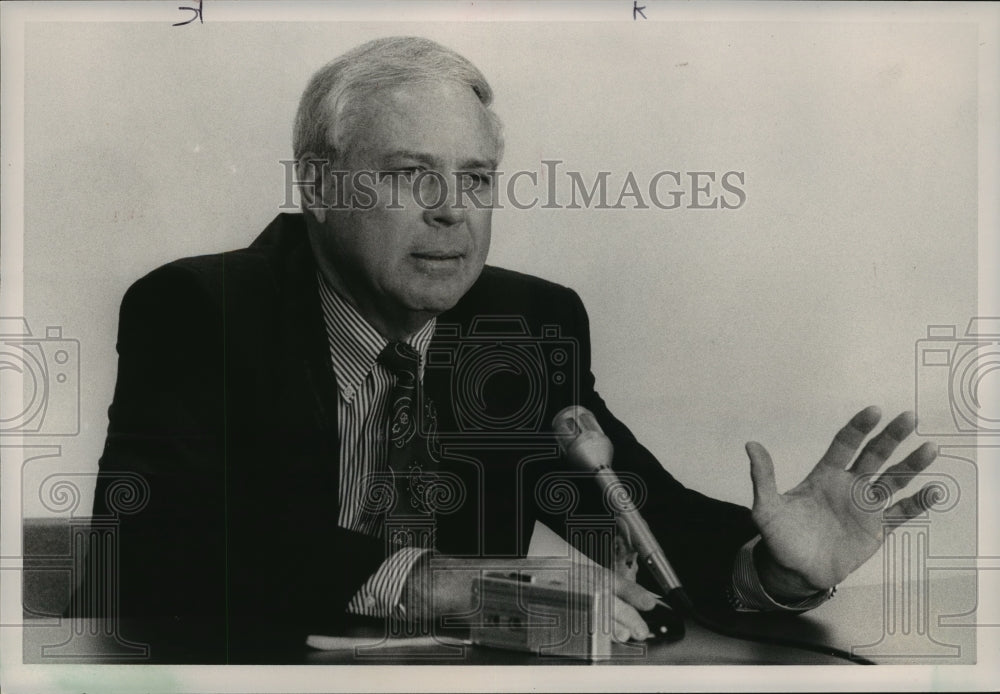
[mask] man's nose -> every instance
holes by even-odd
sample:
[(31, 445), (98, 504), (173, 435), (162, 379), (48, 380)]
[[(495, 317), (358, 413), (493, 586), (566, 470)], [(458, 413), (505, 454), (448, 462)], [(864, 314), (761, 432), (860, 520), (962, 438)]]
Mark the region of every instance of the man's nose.
[(459, 192), (457, 183), (454, 179), (450, 181), (443, 175), (429, 176), (425, 193), (421, 196), (424, 207), (424, 218), (426, 223), (432, 226), (446, 227), (456, 225), (465, 221), (466, 209)]

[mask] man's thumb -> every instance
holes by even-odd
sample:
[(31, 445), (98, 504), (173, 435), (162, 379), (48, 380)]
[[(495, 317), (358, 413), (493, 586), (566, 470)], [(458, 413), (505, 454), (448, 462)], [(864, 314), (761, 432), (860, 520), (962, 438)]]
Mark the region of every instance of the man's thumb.
[(768, 506), (775, 502), (778, 496), (774, 474), (773, 462), (769, 453), (759, 442), (748, 442), (745, 447), (750, 461), (750, 470), (754, 495), (753, 505), (755, 509)]

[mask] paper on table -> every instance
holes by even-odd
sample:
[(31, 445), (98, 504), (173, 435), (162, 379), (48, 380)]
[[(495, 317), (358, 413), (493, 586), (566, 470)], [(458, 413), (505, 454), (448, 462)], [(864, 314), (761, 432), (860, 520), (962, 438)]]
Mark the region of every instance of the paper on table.
[(429, 636), (402, 638), (390, 638), (379, 640), (372, 636), (360, 637), (350, 637), (315, 635), (309, 635), (306, 640), (306, 645), (317, 650), (334, 651), (349, 651), (359, 647), (374, 648), (418, 648), (444, 644), (449, 645), (471, 645), (470, 641), (451, 637)]
[[(376, 648), (419, 648), (443, 644), (450, 645), (471, 645), (471, 641), (450, 637), (429, 636), (405, 638), (388, 638), (380, 640), (373, 636), (353, 637), (310, 635), (306, 641), (306, 645), (317, 650), (334, 651), (348, 651), (359, 647)], [(563, 559), (568, 556), (587, 565), (595, 565), (592, 560), (567, 543), (554, 532), (543, 525), (536, 523), (528, 553), (528, 557), (558, 557)], [(623, 546), (615, 546), (620, 565), (630, 548)], [(629, 562), (625, 560), (625, 567), (615, 566), (625, 575), (630, 578), (635, 574), (629, 575)], [(635, 561), (633, 555), (630, 560)]]

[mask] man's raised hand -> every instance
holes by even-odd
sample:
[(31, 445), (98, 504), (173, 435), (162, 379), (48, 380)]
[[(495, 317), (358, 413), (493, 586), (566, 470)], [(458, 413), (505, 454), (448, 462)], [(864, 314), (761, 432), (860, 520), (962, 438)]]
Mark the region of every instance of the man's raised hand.
[(902, 441), (915, 431), (914, 414), (906, 412), (896, 417), (855, 456), (863, 441), (875, 428), (881, 417), (879, 408), (872, 406), (859, 412), (837, 434), (822, 459), (801, 483), (781, 495), (776, 489), (773, 464), (767, 450), (757, 442), (748, 443), (746, 449), (750, 459), (754, 496), (752, 515), (762, 537), (762, 552), (757, 554), (757, 566), (763, 586), (774, 598), (788, 601), (810, 595), (837, 584), (872, 556), (883, 542), (884, 533), (927, 510), (935, 502), (928, 486), (914, 494), (875, 510), (858, 500), (887, 493), (896, 494), (937, 457), (937, 446), (930, 442), (924, 443), (900, 461), (877, 474)]

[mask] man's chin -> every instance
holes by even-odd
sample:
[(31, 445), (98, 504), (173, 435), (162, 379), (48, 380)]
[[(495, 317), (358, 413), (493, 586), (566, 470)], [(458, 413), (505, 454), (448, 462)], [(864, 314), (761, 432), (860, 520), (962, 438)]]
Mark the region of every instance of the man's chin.
[(467, 292), (474, 282), (463, 279), (454, 278), (449, 282), (439, 282), (421, 283), (426, 286), (419, 287), (408, 293), (405, 304), (410, 311), (428, 314), (431, 318), (454, 307)]
[(428, 320), (452, 308), (456, 304), (461, 297), (459, 296), (444, 297), (424, 298), (422, 300), (411, 303), (408, 307), (410, 311), (416, 314), (425, 314)]

